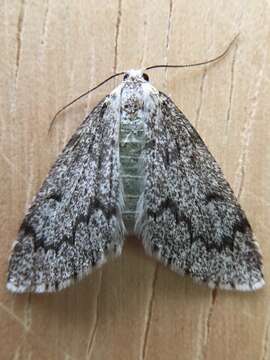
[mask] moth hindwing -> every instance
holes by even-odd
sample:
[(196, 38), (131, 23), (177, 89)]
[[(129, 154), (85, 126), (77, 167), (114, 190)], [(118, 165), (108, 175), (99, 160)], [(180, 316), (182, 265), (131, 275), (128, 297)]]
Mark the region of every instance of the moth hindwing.
[(178, 273), (190, 275), (194, 280), (204, 283), (213, 288), (247, 290), (256, 290), (264, 285), (261, 254), (248, 221), (220, 168), (197, 132), (168, 96), (155, 89), (141, 71), (131, 70), (125, 74), (123, 82), (95, 107), (72, 137), (46, 178), (25, 217), (14, 245), (10, 261), (7, 288), (14, 292), (42, 292), (59, 290), (69, 285), (73, 279), (79, 278), (105, 262), (107, 258), (119, 255), (122, 249), (126, 225), (128, 229), (134, 227), (148, 253)]

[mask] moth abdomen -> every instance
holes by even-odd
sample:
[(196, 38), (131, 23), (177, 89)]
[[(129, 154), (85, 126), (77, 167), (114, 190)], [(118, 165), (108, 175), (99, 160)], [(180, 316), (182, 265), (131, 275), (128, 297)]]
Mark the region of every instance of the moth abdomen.
[(119, 143), (120, 161), (120, 168), (121, 166), (120, 174), (124, 190), (125, 207), (123, 213), (124, 221), (128, 230), (132, 231), (135, 223), (137, 205), (141, 191), (143, 178), (140, 169), (139, 161), (145, 142), (145, 126), (143, 117), (135, 117), (131, 114), (130, 116), (124, 116), (120, 123), (120, 139)]

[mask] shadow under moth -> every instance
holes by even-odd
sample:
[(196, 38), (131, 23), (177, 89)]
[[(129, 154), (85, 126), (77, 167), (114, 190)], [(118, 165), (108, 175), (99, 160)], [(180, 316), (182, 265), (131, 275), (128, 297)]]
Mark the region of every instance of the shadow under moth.
[[(134, 230), (142, 242), (146, 252), (177, 273), (190, 275), (195, 281), (207, 284), (210, 288), (233, 289), (247, 291), (259, 289), (264, 285), (261, 254), (249, 223), (222, 171), (198, 133), (169, 97), (151, 85), (147, 74), (140, 70), (131, 70), (126, 72), (120, 85), (108, 95), (91, 111), (71, 138), (53, 166), (26, 214), (13, 247), (9, 265), (7, 289), (13, 292), (21, 293), (30, 291), (40, 293), (61, 290), (103, 264), (107, 259), (121, 254), (126, 230)], [(207, 62), (185, 66), (201, 65), (219, 59), (215, 58)]]

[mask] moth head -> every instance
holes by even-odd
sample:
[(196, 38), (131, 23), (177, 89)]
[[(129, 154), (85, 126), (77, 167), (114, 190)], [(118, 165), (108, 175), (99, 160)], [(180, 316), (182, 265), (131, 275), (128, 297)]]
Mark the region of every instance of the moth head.
[(128, 70), (124, 75), (123, 79), (124, 81), (143, 82), (148, 82), (149, 80), (149, 76), (145, 73), (142, 72), (142, 70)]

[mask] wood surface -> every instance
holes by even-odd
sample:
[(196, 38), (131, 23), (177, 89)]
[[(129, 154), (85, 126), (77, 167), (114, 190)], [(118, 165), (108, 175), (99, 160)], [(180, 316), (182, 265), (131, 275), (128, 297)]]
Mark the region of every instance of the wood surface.
[[(0, 103), (1, 107), (0, 156), (0, 207), (1, 229), (0, 276), (0, 359), (99, 360), (215, 360), (270, 360), (270, 355), (270, 232), (268, 227), (270, 216), (270, 46), (270, 3), (265, 0), (226, 1), (216, 0), (151, 0), (98, 0), (0, 0)], [(47, 133), (50, 122), (56, 111), (75, 97), (117, 71), (163, 63), (190, 63), (208, 59), (219, 54), (239, 31), (240, 37), (236, 45), (224, 59), (213, 65), (189, 69), (154, 70), (148, 73), (154, 86), (170, 95), (195, 126), (219, 162), (248, 216), (263, 251), (265, 266), (266, 288), (255, 293), (216, 292), (194, 284), (190, 279), (181, 277), (163, 267), (145, 255), (139, 240), (135, 238), (128, 239), (121, 257), (105, 266), (71, 288), (53, 295), (13, 295), (4, 290), (10, 248), (26, 210), (56, 157), (85, 115), (101, 98), (115, 87), (121, 79), (114, 79), (83, 100), (75, 104), (59, 117), (51, 135)]]

